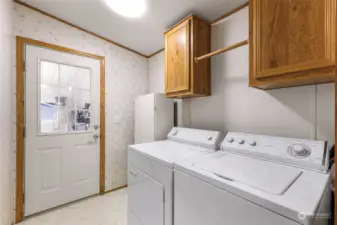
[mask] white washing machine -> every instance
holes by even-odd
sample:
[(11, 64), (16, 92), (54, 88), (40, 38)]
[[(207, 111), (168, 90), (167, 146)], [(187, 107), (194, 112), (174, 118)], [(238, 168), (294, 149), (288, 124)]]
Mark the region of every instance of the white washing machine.
[(330, 175), (328, 171), (328, 153), (326, 142), (284, 138), (236, 133), (227, 133), (226, 137), (221, 146), (221, 151), (188, 160), (176, 162), (174, 174), (174, 225), (181, 225), (280, 225), (295, 225), (328, 224), (330, 213), (330, 200), (331, 194), (329, 188)]
[(219, 148), (223, 137), (222, 132), (190, 129), (184, 128), (173, 128), (168, 135), (168, 140), (135, 145), (129, 146), (128, 153), (128, 225), (173, 225), (173, 169), (175, 161), (183, 159), (191, 158), (212, 152)]

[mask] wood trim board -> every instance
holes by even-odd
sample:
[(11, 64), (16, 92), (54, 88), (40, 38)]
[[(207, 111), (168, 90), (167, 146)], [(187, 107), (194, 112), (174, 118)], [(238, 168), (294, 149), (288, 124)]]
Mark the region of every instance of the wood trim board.
[(125, 186), (121, 186), (107, 191), (105, 191), (105, 195), (106, 194), (116, 191), (126, 188), (127, 188), (128, 185), (123, 185)]
[(216, 19), (209, 23), (212, 25), (214, 25), (228, 17), (234, 14), (244, 8), (248, 6), (249, 6), (249, 2), (248, 2), (244, 4), (240, 6), (239, 6), (231, 11), (223, 15)]
[[(335, 131), (334, 129), (335, 135), (335, 147), (336, 149), (337, 133), (337, 63), (335, 63), (335, 86), (334, 90), (335, 108)], [(335, 198), (334, 204), (334, 212), (331, 213), (334, 213), (334, 220), (335, 220), (334, 224), (337, 225), (337, 202)], [(335, 167), (335, 171), (334, 176), (335, 178), (334, 183), (334, 187), (336, 190), (337, 182), (337, 170)], [(334, 162), (336, 165), (337, 159), (336, 150), (335, 149)], [(335, 52), (336, 56), (336, 60), (337, 58), (337, 43), (335, 46), (336, 50)], [(337, 29), (337, 16), (336, 18), (336, 22), (335, 33)], [(337, 35), (335, 36), (336, 40), (336, 44), (337, 42)], [(336, 15), (337, 13), (337, 6), (336, 8)], [(333, 196), (335, 197), (335, 195)]]
[(118, 46), (124, 49), (132, 52), (146, 58), (149, 58), (158, 53), (161, 51), (162, 51), (162, 49), (155, 52), (153, 54), (147, 55), (141, 53), (126, 46), (114, 41), (97, 34), (88, 30), (73, 24), (69, 22), (51, 14), (44, 11), (28, 4), (19, 0), (12, 0), (15, 2), (23, 6), (31, 9), (44, 15), (54, 19), (58, 21), (68, 25), (79, 30), (87, 33), (105, 41)]
[(148, 56), (147, 58), (150, 58), (160, 53), (166, 49), (161, 49), (156, 52)]
[[(132, 52), (146, 58), (150, 58), (158, 54), (163, 51), (165, 49), (161, 49), (149, 55), (146, 55), (139, 52), (123, 45), (119, 43), (104, 37), (88, 30), (73, 24), (58, 17), (44, 11), (19, 0), (13, 0), (14, 2), (37, 12), (54, 19), (65, 24), (94, 36), (98, 38), (120, 47), (124, 49)], [(235, 13), (248, 6), (249, 2), (246, 3), (236, 8), (229, 12), (210, 22), (211, 26), (219, 22)]]
[(24, 69), (25, 51), (25, 45), (32, 45), (45, 48), (67, 53), (92, 58), (100, 61), (101, 69), (100, 80), (101, 78), (100, 109), (100, 133), (101, 131), (100, 143), (100, 194), (105, 194), (105, 57), (83, 52), (69, 48), (51, 44), (27, 38), (18, 36), (16, 38), (16, 111), (17, 109), (16, 118), (17, 121), (16, 126), (16, 211), (15, 215), (16, 223), (21, 222), (24, 218), (24, 196), (25, 192), (24, 181), (25, 147), (24, 143), (25, 121), (25, 108), (24, 110), (25, 98), (24, 94), (25, 92), (25, 73)]

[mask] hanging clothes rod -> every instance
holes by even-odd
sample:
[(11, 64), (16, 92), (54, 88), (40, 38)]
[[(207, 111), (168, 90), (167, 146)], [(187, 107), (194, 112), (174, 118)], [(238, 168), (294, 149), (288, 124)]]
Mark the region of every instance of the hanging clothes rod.
[(199, 57), (195, 57), (195, 61), (197, 64), (197, 62), (211, 57), (228, 51), (248, 44), (248, 40), (244, 40), (246, 41), (242, 41), (228, 47), (223, 48), (207, 54)]

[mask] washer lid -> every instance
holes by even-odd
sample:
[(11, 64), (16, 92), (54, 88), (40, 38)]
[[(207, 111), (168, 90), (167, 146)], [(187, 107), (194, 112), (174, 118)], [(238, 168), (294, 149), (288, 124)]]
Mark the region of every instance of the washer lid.
[(208, 171), (221, 178), (253, 187), (274, 195), (283, 195), (287, 190), (298, 178), (303, 173), (300, 169), (279, 164), (251, 158), (223, 153), (215, 158), (210, 159), (193, 165)]

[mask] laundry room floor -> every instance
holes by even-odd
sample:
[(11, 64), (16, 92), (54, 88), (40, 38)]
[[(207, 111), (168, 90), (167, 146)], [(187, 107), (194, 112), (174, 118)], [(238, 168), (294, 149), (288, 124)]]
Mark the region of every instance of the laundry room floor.
[(76, 203), (67, 205), (68, 206), (63, 207), (29, 218), (19, 225), (86, 225), (126, 225), (127, 202), (126, 189), (125, 188), (104, 195), (95, 197), (80, 201)]

